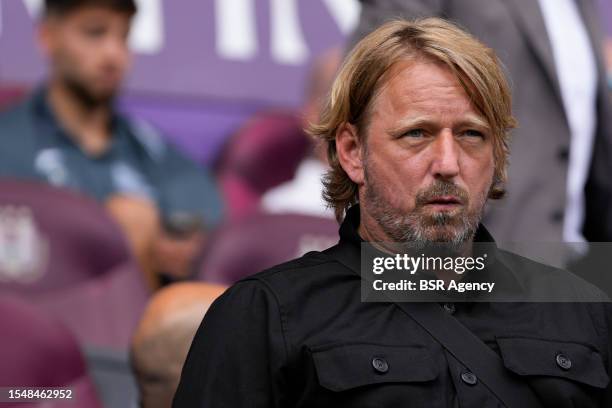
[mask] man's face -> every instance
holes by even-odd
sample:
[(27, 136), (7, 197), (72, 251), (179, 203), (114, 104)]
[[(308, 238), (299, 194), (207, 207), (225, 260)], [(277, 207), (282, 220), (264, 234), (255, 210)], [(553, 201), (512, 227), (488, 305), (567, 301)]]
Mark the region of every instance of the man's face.
[(107, 102), (117, 93), (130, 61), (130, 54), (127, 43), (131, 20), (130, 15), (107, 8), (91, 6), (76, 10), (64, 16), (51, 16), (44, 21), (41, 32), (43, 46), (51, 61), (53, 78), (60, 81), (75, 91), (87, 101), (94, 104)]
[(389, 73), (390, 77), (373, 102), (365, 143), (361, 149), (363, 176), (360, 188), (360, 201), (363, 215), (376, 223), (384, 238), (397, 242), (451, 242), (459, 244), (472, 238), (479, 222), (494, 175), (494, 163), (492, 137), (488, 124), (480, 114), (475, 111), (465, 92), (448, 68), (436, 63), (424, 61), (397, 63)]

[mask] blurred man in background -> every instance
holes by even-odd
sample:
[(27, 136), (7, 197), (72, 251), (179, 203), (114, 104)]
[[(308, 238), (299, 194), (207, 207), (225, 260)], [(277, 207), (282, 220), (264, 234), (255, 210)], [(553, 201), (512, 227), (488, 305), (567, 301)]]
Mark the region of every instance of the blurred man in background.
[(585, 0), (542, 0), (536, 1), (508, 0), (362, 0), (363, 7), (354, 42), (386, 20), (398, 17), (411, 19), (419, 17), (442, 16), (463, 26), (497, 52), (509, 72), (513, 86), (513, 109), (520, 125), (512, 137), (511, 156), (507, 189), (510, 193), (506, 199), (489, 206), (485, 222), (499, 241), (540, 241), (559, 242), (612, 241), (612, 117), (609, 104), (598, 16), (591, 1)]
[(204, 171), (167, 144), (156, 130), (148, 125), (121, 115), (114, 109), (114, 102), (130, 63), (131, 56), (127, 41), (133, 17), (137, 9), (134, 0), (46, 0), (44, 13), (39, 26), (39, 43), (50, 64), (47, 82), (36, 90), (25, 102), (0, 116), (0, 133), (3, 147), (0, 156), (0, 176), (40, 180), (54, 185), (72, 188), (94, 197), (105, 204), (124, 230), (141, 264), (150, 274), (151, 283), (156, 286), (160, 279), (173, 280), (185, 277), (203, 242), (205, 226), (218, 222), (221, 210), (220, 199), (215, 187)]
[(140, 397), (140, 407), (145, 408), (169, 408), (179, 382), (181, 370), (196, 331), (204, 315), (214, 300), (223, 293), (227, 287), (202, 283), (179, 283), (163, 289), (154, 296), (147, 307), (133, 338), (130, 351), (131, 364), (136, 376)]

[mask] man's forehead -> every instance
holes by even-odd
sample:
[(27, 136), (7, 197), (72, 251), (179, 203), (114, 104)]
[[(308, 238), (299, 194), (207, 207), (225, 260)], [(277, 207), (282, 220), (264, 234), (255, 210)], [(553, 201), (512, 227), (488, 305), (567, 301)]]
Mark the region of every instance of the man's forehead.
[[(486, 122), (482, 116), (477, 112), (466, 92), (450, 69), (443, 64), (427, 60), (397, 62), (389, 69), (385, 79), (373, 101), (378, 108), (384, 110), (392, 109), (396, 113), (401, 113), (410, 118), (441, 114), (462, 115), (463, 119), (478, 122)], [(374, 111), (378, 110), (374, 105)]]
[(389, 70), (390, 75), (384, 87), (384, 91), (396, 98), (408, 99), (411, 103), (429, 103), (433, 98), (446, 97), (459, 97), (469, 101), (466, 94), (455, 75), (445, 66), (439, 63), (426, 62), (418, 62), (397, 64)]
[(115, 9), (109, 6), (92, 4), (90, 5), (84, 5), (65, 14), (59, 15), (52, 14), (47, 18), (49, 20), (63, 23), (67, 21), (88, 20), (104, 18), (109, 19), (107, 18), (124, 20), (128, 22), (132, 20), (132, 15), (123, 11)]

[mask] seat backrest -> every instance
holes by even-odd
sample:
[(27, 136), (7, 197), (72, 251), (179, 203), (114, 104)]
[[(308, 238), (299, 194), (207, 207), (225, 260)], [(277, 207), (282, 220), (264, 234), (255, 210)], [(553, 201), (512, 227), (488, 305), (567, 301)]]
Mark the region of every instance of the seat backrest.
[(249, 182), (236, 174), (227, 173), (218, 177), (218, 181), (224, 196), (225, 202), (227, 203), (225, 215), (226, 219), (233, 220), (254, 212), (258, 209), (261, 199), (261, 193), (253, 189)]
[(150, 290), (146, 284), (144, 275), (134, 263), (130, 262), (118, 266), (101, 276), (68, 288), (33, 297), (32, 301), (39, 305), (53, 315), (72, 331), (81, 345), (88, 348), (92, 347), (120, 351), (126, 351), (129, 347), (130, 339), (145, 308), (151, 294)]
[(256, 213), (223, 225), (210, 239), (210, 244), (206, 251), (197, 279), (204, 281), (225, 284), (231, 284), (245, 277), (275, 265), (300, 256), (309, 251), (322, 250), (334, 245), (338, 240), (338, 224), (331, 219), (295, 214), (268, 214)]
[(301, 127), (301, 122), (297, 116), (291, 113), (277, 111), (261, 113), (248, 120), (241, 128), (228, 142), (216, 166), (217, 174), (223, 178), (227, 173), (237, 175), (247, 182), (252, 189), (262, 194), (269, 189), (285, 181), (292, 179), (299, 164), (307, 153), (310, 146), (310, 142)]
[[(72, 389), (74, 399), (67, 404), (65, 400), (60, 406), (91, 408), (101, 408), (92, 380), (89, 376), (84, 358), (76, 341), (70, 332), (51, 316), (24, 301), (9, 295), (0, 295), (0, 327), (2, 327), (2, 335), (0, 339), (0, 384), (4, 387), (57, 387)], [(57, 406), (48, 402), (42, 403), (21, 403), (2, 405), (3, 406), (28, 407)]]
[(132, 258), (123, 234), (101, 205), (86, 196), (64, 189), (60, 189), (39, 183), (1, 179), (0, 184), (0, 291), (34, 295), (66, 288), (100, 276), (118, 265), (128, 262)]

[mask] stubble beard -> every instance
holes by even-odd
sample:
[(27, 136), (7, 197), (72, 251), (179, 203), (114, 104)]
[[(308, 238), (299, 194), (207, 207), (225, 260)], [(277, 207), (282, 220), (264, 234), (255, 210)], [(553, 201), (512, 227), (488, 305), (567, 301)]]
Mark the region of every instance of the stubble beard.
[[(418, 192), (415, 201), (415, 207), (409, 214), (393, 205), (391, 200), (374, 180), (376, 180), (374, 169), (365, 167), (365, 179), (366, 183), (365, 198), (366, 202), (361, 204), (377, 222), (387, 237), (395, 243), (407, 244), (419, 248), (435, 243), (443, 243), (453, 248), (458, 248), (467, 242), (473, 239), (481, 219), (486, 201), (487, 192), (475, 197), (477, 201), (474, 206), (469, 207), (469, 198), (467, 192), (450, 181), (442, 180), (437, 180), (429, 187)], [(425, 210), (425, 203), (433, 197), (451, 195), (458, 197), (463, 205), (459, 208), (451, 211), (440, 211), (432, 213)]]
[(80, 103), (82, 105), (88, 109), (93, 109), (103, 107), (110, 107), (114, 102), (118, 90), (114, 90), (101, 94), (97, 94), (88, 87), (82, 80), (68, 76), (63, 78), (63, 83), (66, 88)]

